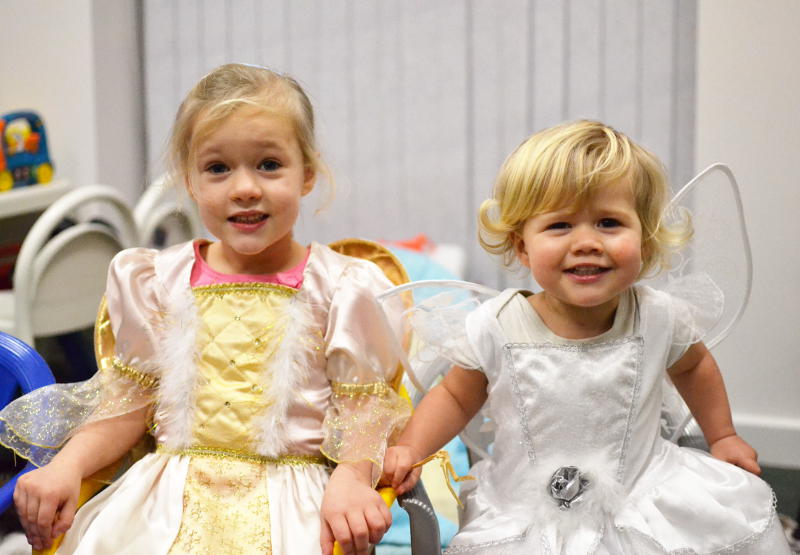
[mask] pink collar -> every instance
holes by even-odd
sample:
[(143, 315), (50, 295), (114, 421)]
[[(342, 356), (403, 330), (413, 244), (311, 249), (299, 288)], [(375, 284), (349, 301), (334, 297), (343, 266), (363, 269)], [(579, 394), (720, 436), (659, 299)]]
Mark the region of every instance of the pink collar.
[(306, 255), (302, 261), (294, 267), (286, 271), (273, 274), (224, 274), (216, 271), (207, 264), (200, 252), (200, 246), (208, 241), (196, 240), (193, 245), (195, 261), (191, 272), (190, 283), (192, 287), (225, 283), (270, 283), (282, 285), (297, 289), (301, 288), (303, 281), (303, 273), (309, 257), (310, 249), (306, 249)]

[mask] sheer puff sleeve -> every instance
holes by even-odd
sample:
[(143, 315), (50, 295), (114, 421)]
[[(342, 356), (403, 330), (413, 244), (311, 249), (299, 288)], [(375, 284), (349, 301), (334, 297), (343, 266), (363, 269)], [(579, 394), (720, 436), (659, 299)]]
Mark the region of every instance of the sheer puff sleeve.
[(95, 327), (95, 347), (98, 370), (91, 379), (81, 382), (64, 384), (60, 383), (38, 389), (16, 400), (0, 412), (0, 442), (40, 467), (50, 461), (71, 436), (87, 424), (127, 413), (146, 406), (152, 402), (158, 378), (155, 368), (148, 361), (153, 352), (151, 320), (157, 312), (152, 283), (154, 275), (152, 262), (154, 251), (142, 249), (131, 249), (117, 254), (109, 269), (106, 294), (101, 303)]
[(325, 340), (328, 378), (332, 389), (331, 401), (323, 424), (325, 437), (321, 448), (326, 457), (338, 463), (368, 460), (373, 462), (373, 485), (378, 480), (387, 443), (403, 428), (411, 412), (410, 402), (399, 396), (393, 384), (400, 371), (403, 358), (399, 332), (402, 309), (399, 302), (381, 308), (374, 296), (392, 286), (373, 263), (357, 260), (345, 266), (332, 294)]

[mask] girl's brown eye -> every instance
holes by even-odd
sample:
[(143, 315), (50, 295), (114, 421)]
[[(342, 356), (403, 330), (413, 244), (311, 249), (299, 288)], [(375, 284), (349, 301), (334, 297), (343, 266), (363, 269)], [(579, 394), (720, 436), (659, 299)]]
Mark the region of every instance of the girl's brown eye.
[(228, 169), (226, 165), (221, 163), (214, 163), (207, 166), (206, 171), (213, 174), (220, 174), (226, 172)]
[(598, 222), (598, 226), (602, 228), (611, 228), (616, 227), (621, 225), (617, 219), (613, 218), (603, 218)]

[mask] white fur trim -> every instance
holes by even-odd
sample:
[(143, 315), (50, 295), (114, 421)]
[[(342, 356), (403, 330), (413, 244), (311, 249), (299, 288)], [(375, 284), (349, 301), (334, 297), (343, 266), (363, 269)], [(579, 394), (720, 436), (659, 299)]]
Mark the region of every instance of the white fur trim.
[(266, 409), (256, 422), (257, 436), (257, 451), (261, 456), (276, 457), (285, 453), (289, 443), (289, 438), (285, 428), (286, 415), (289, 407), (301, 386), (308, 378), (311, 358), (315, 356), (315, 347), (321, 346), (317, 340), (318, 336), (313, 333), (315, 321), (309, 307), (301, 298), (302, 292), (292, 298), (287, 309), (279, 319), (278, 325), (283, 328), (283, 337), (280, 345), (271, 358), (265, 360), (266, 376), (269, 381), (265, 388), (263, 399)]
[[(623, 488), (616, 478), (619, 463), (609, 461), (602, 456), (568, 460), (538, 460), (536, 470), (528, 483), (533, 487), (540, 488), (544, 491), (544, 502), (530, 507), (533, 514), (532, 522), (547, 523), (554, 523), (556, 528), (567, 538), (573, 531), (590, 523), (599, 527), (609, 516), (613, 516), (619, 509), (623, 498)], [(567, 509), (561, 509), (556, 501), (549, 494), (550, 479), (555, 471), (564, 466), (576, 466), (583, 476), (590, 481), (582, 496), (581, 501)]]
[(167, 307), (166, 316), (161, 323), (159, 363), (162, 369), (156, 412), (156, 420), (163, 428), (166, 446), (171, 449), (181, 449), (189, 446), (191, 442), (193, 409), (195, 405), (197, 370), (196, 339), (199, 320), (194, 295), (189, 288), (176, 297), (173, 305)]

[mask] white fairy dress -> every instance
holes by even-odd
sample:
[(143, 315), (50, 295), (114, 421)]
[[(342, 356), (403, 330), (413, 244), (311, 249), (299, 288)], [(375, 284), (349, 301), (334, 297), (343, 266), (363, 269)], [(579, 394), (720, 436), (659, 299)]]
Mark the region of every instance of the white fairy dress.
[(418, 334), (451, 363), (484, 372), (488, 380), (488, 399), (482, 414), (495, 427), (491, 455), (469, 470), (475, 481), (465, 482), (460, 492), (465, 506), (460, 529), (446, 553), (599, 555), (716, 554), (782, 555), (790, 552), (776, 515), (771, 487), (753, 474), (694, 449), (681, 447), (661, 437), (660, 422), (666, 370), (697, 340), (704, 320), (702, 310), (665, 292), (639, 285), (623, 294), (611, 330), (587, 340), (568, 340), (552, 334), (519, 290), (506, 290), (470, 312), (461, 332), (442, 325), (442, 311), (423, 306), (409, 317)]

